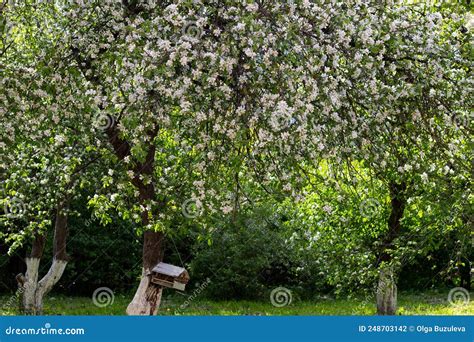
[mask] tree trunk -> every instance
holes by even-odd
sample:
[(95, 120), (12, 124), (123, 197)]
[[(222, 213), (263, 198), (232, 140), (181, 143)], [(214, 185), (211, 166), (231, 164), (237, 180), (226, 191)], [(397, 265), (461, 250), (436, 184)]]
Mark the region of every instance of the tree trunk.
[[(141, 280), (138, 288), (132, 301), (127, 308), (126, 313), (129, 315), (157, 315), (161, 300), (162, 288), (150, 282), (150, 274), (153, 267), (163, 260), (164, 252), (164, 236), (162, 232), (144, 231), (144, 237), (142, 259), (143, 266)], [(132, 183), (138, 190), (140, 195), (139, 200), (142, 207), (146, 208), (149, 201), (155, 200), (155, 189), (153, 183), (145, 184), (139, 175), (146, 175), (152, 177), (154, 173), (154, 165), (156, 149), (153, 140), (157, 135), (159, 128), (156, 128), (147, 132), (151, 142), (148, 148), (147, 155), (143, 163), (138, 163), (133, 169), (136, 176), (132, 179)], [(129, 144), (119, 138), (117, 126), (112, 127), (114, 128), (108, 130), (109, 139), (118, 157), (123, 157), (130, 153)], [(147, 227), (150, 222), (150, 212), (144, 208), (141, 214), (141, 219), (143, 227)]]
[(23, 280), (20, 289), (22, 296), (20, 311), (24, 314), (29, 315), (36, 315), (35, 300), (35, 295), (37, 286), (38, 278), (39, 267), (41, 259), (39, 258), (30, 257), (25, 259), (27, 269), (26, 273), (24, 277), (20, 276)]
[(397, 310), (397, 288), (394, 276), (394, 272), (392, 268), (386, 268), (380, 270), (379, 280), (377, 288), (376, 298), (377, 302), (377, 315), (395, 315)]
[(36, 314), (39, 315), (43, 314), (43, 300), (46, 295), (51, 291), (55, 284), (59, 281), (62, 276), (67, 265), (67, 261), (63, 260), (53, 259), (52, 264), (48, 272), (41, 280), (38, 284), (35, 295), (35, 304)]
[(383, 241), (381, 254), (379, 258), (380, 265), (379, 278), (376, 295), (377, 305), (377, 314), (382, 315), (395, 315), (397, 308), (397, 297), (396, 274), (394, 268), (390, 265), (392, 260), (391, 250), (392, 250), (394, 241), (400, 234), (401, 228), (401, 224), (406, 204), (406, 199), (405, 192), (407, 187), (405, 183), (390, 183), (391, 207), (391, 211), (388, 223), (388, 233)]
[(26, 276), (22, 277), (24, 283), (19, 282), (19, 292), (23, 298), (20, 302), (20, 311), (26, 315), (41, 315), (43, 312), (43, 300), (45, 295), (50, 292), (53, 287), (59, 280), (64, 272), (67, 262), (68, 261), (52, 259), (54, 260), (47, 274), (38, 282), (38, 272), (41, 259), (35, 258), (26, 258), (27, 268)]
[[(156, 314), (160, 303), (161, 295), (161, 289), (155, 289), (150, 282), (148, 274), (155, 265), (163, 259), (163, 233), (149, 231), (144, 233), (143, 262), (142, 276), (140, 284), (132, 301), (129, 305), (126, 311), (128, 315), (152, 315)], [(133, 161), (129, 170), (134, 173), (132, 183), (140, 193), (140, 204), (155, 198), (154, 187), (152, 183), (146, 185), (141, 177), (143, 174), (153, 178), (154, 172), (154, 165), (156, 148), (154, 140), (159, 132), (159, 125), (147, 132), (149, 139), (148, 151), (144, 163), (138, 160), (131, 155), (132, 143), (123, 138), (120, 133), (119, 120), (113, 118), (111, 124), (106, 127), (105, 131), (116, 156), (121, 160), (129, 156)], [(97, 85), (102, 85), (102, 81), (95, 72), (91, 74), (85, 66), (92, 66), (92, 59), (82, 57), (78, 50), (73, 48), (72, 53), (79, 67), (82, 71), (84, 76), (91, 82)], [(147, 226), (149, 222), (148, 213), (147, 209), (142, 211), (142, 219), (143, 227)], [(132, 7), (126, 5), (128, 14)], [(135, 12), (140, 9), (134, 8)]]
[(46, 294), (50, 292), (51, 290), (61, 277), (66, 267), (68, 257), (66, 253), (67, 227), (67, 213), (64, 212), (67, 208), (67, 203), (62, 203), (58, 205), (55, 223), (54, 243), (54, 254), (52, 263), (49, 270), (45, 276), (38, 282), (39, 268), (45, 244), (45, 236), (37, 235), (34, 240), (30, 257), (26, 259), (27, 270), (25, 276), (21, 274), (17, 275), (17, 279), (19, 288), (19, 293), (21, 293), (20, 312), (29, 315), (41, 315), (43, 312), (43, 300)]
[[(143, 264), (141, 280), (138, 288), (132, 301), (128, 306), (126, 312), (129, 315), (156, 315), (158, 311), (161, 299), (162, 288), (151, 283), (150, 278), (150, 273), (153, 267), (163, 260), (164, 249), (163, 242), (163, 233), (151, 231), (144, 231), (144, 239), (142, 259)], [(147, 149), (147, 154), (143, 162), (135, 160), (133, 165), (130, 170), (136, 175), (132, 179), (132, 184), (136, 187), (140, 194), (139, 201), (142, 207), (146, 208), (150, 201), (155, 200), (155, 189), (153, 183), (145, 184), (141, 176), (146, 175), (152, 178), (155, 170), (154, 167), (156, 148), (154, 144), (154, 138), (158, 135), (159, 128), (158, 126), (147, 132), (150, 139), (150, 143)], [(117, 157), (121, 159), (131, 155), (131, 144), (127, 141), (121, 138), (119, 129), (118, 122), (114, 121), (113, 125), (106, 130), (109, 142), (112, 146)], [(145, 208), (141, 214), (141, 221), (144, 228), (148, 226), (150, 222), (150, 212)]]
[(144, 233), (143, 260), (143, 265), (141, 281), (133, 299), (126, 311), (128, 315), (156, 315), (160, 306), (162, 290), (159, 286), (151, 283), (149, 274), (154, 266), (163, 260), (163, 233), (148, 231)]
[[(144, 237), (142, 259), (143, 266), (141, 280), (138, 288), (132, 301), (127, 308), (126, 313), (129, 315), (156, 315), (160, 306), (162, 289), (156, 285), (151, 283), (150, 278), (151, 271), (157, 264), (163, 260), (164, 252), (164, 243), (163, 245), (164, 236), (162, 232), (144, 231)], [(135, 184), (138, 188), (140, 193), (140, 202), (145, 208), (147, 201), (154, 199), (155, 195), (155, 190), (152, 184), (145, 185), (139, 180), (135, 179)], [(141, 165), (141, 171), (149, 174), (153, 172), (152, 164), (153, 164), (155, 149), (154, 147), (150, 147), (145, 164)], [(141, 217), (143, 227), (147, 227), (150, 222), (149, 214), (148, 210), (143, 210)]]

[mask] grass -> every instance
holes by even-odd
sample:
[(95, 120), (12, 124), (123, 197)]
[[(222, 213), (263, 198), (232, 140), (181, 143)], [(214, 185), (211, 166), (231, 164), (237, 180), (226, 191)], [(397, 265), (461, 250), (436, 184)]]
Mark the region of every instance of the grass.
[[(375, 315), (374, 298), (336, 299), (326, 296), (310, 301), (301, 301), (294, 298), (291, 304), (283, 307), (275, 307), (268, 301), (214, 301), (198, 298), (189, 301), (189, 305), (185, 304), (187, 297), (178, 295), (173, 295), (165, 298), (162, 302), (160, 315), (254, 315), (258, 316), (275, 315)], [(399, 314), (404, 315), (474, 315), (474, 301), (465, 304), (451, 305), (447, 300), (447, 291), (440, 292), (410, 293), (399, 293)], [(115, 295), (114, 302), (106, 307), (97, 307), (89, 297), (70, 297), (50, 295), (45, 301), (45, 307), (44, 314), (49, 315), (123, 315), (131, 297), (127, 295)], [(15, 303), (12, 296), (0, 296), (0, 315), (17, 315), (18, 311), (14, 305), (4, 306), (9, 301)]]

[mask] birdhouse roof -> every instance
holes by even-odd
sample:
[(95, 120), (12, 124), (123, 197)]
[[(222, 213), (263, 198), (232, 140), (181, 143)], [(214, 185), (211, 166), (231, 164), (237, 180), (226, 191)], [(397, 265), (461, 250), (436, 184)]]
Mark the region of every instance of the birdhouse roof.
[(155, 266), (152, 270), (152, 272), (166, 275), (174, 277), (179, 277), (182, 273), (186, 272), (187, 274), (187, 271), (183, 268), (169, 264), (168, 264), (161, 262), (159, 264)]

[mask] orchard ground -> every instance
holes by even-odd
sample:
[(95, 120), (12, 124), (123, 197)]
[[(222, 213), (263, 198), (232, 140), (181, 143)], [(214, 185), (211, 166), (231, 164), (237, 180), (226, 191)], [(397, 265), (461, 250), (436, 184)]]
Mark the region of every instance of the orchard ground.
[[(257, 316), (276, 315), (376, 315), (376, 310), (373, 298), (361, 296), (350, 299), (338, 298), (323, 296), (310, 300), (300, 300), (293, 298), (291, 304), (280, 307), (274, 307), (270, 301), (213, 301), (200, 298), (189, 300), (187, 296), (176, 294), (164, 298), (159, 315), (221, 315), (225, 316), (240, 315), (253, 315)], [(450, 304), (447, 299), (449, 290), (439, 290), (420, 293), (406, 292), (399, 293), (399, 315), (474, 315), (474, 300), (467, 303)], [(131, 299), (132, 295), (114, 295), (114, 302), (104, 307), (99, 307), (94, 304), (91, 297), (71, 297), (51, 295), (45, 299), (45, 315), (124, 315), (127, 306)], [(17, 308), (11, 306), (8, 310), (2, 309), (1, 315), (14, 315), (18, 314)], [(0, 297), (0, 309), (13, 297), (4, 295)], [(182, 306), (188, 300), (189, 305)], [(470, 297), (474, 299), (474, 294), (472, 292)]]

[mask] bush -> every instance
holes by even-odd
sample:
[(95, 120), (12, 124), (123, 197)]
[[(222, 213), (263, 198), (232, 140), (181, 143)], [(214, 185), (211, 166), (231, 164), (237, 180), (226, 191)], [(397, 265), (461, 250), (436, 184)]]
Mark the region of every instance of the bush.
[(301, 281), (309, 281), (303, 272), (303, 260), (297, 260), (295, 251), (288, 247), (285, 237), (284, 218), (274, 213), (271, 208), (258, 208), (252, 211), (240, 214), (236, 218), (221, 222), (213, 231), (207, 241), (203, 240), (195, 246), (193, 259), (190, 265), (192, 279), (199, 284), (209, 278), (211, 282), (206, 289), (206, 294), (215, 299), (233, 299), (238, 298), (252, 299), (261, 298), (266, 295), (268, 289), (282, 285), (294, 288), (303, 288)]

